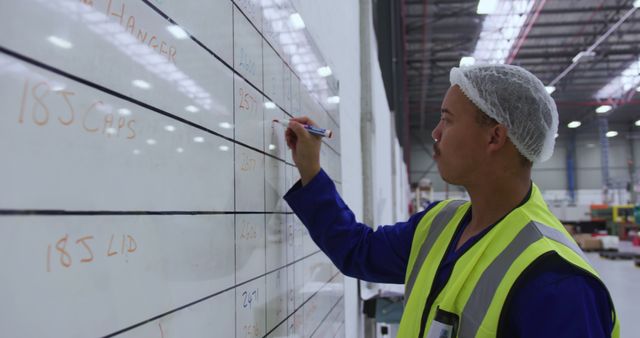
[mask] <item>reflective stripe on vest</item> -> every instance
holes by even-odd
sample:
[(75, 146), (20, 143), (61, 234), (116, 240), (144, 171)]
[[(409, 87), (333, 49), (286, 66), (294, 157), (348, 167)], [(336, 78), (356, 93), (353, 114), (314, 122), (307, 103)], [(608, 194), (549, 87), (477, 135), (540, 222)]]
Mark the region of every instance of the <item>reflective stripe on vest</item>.
[(576, 244), (559, 231), (555, 229), (540, 223), (532, 221), (523, 228), (514, 239), (496, 258), (486, 269), (482, 274), (465, 305), (461, 315), (459, 337), (475, 337), (492, 301), (498, 287), (513, 263), (528, 247), (539, 240), (544, 237), (557, 242), (569, 248), (585, 260), (588, 261), (583, 252), (578, 248)]
[(453, 200), (446, 205), (442, 209), (435, 217), (430, 227), (426, 238), (421, 247), (405, 286), (405, 295), (404, 299), (405, 305), (408, 300), (419, 272), (427, 256), (435, 242), (446, 226), (451, 220), (455, 214), (458, 208), (466, 202), (462, 200)]

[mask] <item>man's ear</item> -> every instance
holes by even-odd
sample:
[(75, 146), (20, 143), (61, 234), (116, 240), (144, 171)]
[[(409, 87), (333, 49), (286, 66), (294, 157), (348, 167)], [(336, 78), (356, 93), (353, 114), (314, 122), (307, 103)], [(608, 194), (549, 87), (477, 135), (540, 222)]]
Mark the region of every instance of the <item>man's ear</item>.
[(490, 140), (489, 145), (496, 150), (501, 148), (507, 143), (508, 137), (507, 133), (507, 129), (504, 125), (500, 124), (496, 124), (490, 128)]

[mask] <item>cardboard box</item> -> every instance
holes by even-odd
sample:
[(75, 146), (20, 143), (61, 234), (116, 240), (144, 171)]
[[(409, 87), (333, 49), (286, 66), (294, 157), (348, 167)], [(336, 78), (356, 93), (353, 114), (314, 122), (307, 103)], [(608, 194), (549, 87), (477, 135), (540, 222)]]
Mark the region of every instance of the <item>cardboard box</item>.
[(575, 226), (572, 224), (564, 224), (565, 229), (566, 229), (569, 234), (574, 235), (575, 233)]
[(600, 238), (596, 237), (590, 237), (588, 238), (582, 238), (580, 242), (578, 242), (579, 246), (585, 251), (600, 250), (602, 249), (602, 242)]

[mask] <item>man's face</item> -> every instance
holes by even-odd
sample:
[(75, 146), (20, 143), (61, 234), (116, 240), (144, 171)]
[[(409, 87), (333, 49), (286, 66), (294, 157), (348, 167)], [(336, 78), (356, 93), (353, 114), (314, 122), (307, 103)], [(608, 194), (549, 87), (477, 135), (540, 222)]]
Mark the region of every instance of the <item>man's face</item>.
[(482, 125), (477, 120), (478, 109), (465, 95), (458, 86), (451, 86), (447, 92), (443, 101), (441, 109), (441, 118), (438, 124), (432, 132), (432, 137), (436, 141), (434, 145), (434, 159), (437, 163), (440, 174), (447, 183), (458, 185), (466, 185), (478, 178), (478, 171), (487, 162), (487, 145), (490, 140), (490, 128)]

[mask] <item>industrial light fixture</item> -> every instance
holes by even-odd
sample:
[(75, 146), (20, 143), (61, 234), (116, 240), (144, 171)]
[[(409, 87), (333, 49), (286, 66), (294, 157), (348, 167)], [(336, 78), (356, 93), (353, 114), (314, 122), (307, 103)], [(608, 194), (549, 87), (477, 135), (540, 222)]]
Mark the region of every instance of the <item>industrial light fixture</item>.
[(608, 138), (614, 137), (618, 135), (618, 132), (616, 131), (609, 131), (606, 133), (606, 137), (610, 137)]
[(545, 91), (546, 89), (547, 93), (551, 95), (554, 91), (555, 93), (556, 87), (554, 86), (545, 86)]
[(340, 103), (340, 97), (338, 96), (331, 96), (327, 98), (327, 102), (331, 104), (336, 104)]
[(577, 55), (572, 58), (572, 63), (576, 63), (584, 59), (589, 59), (595, 57), (596, 53), (592, 51), (580, 51)]
[(465, 56), (460, 59), (460, 63), (459, 66), (461, 67), (470, 66), (475, 64), (475, 58), (471, 56)]
[(495, 12), (498, 2), (497, 0), (480, 0), (478, 4), (477, 10), (477, 14), (491, 14)]
[(595, 109), (596, 113), (600, 113), (601, 114), (609, 112), (612, 108), (612, 106), (608, 105), (602, 105)]
[(635, 121), (635, 126), (640, 126), (640, 120), (636, 120), (638, 121)]
[(581, 122), (579, 121), (572, 121), (570, 122), (569, 122), (567, 126), (569, 127), (567, 128), (577, 128), (581, 126)]

